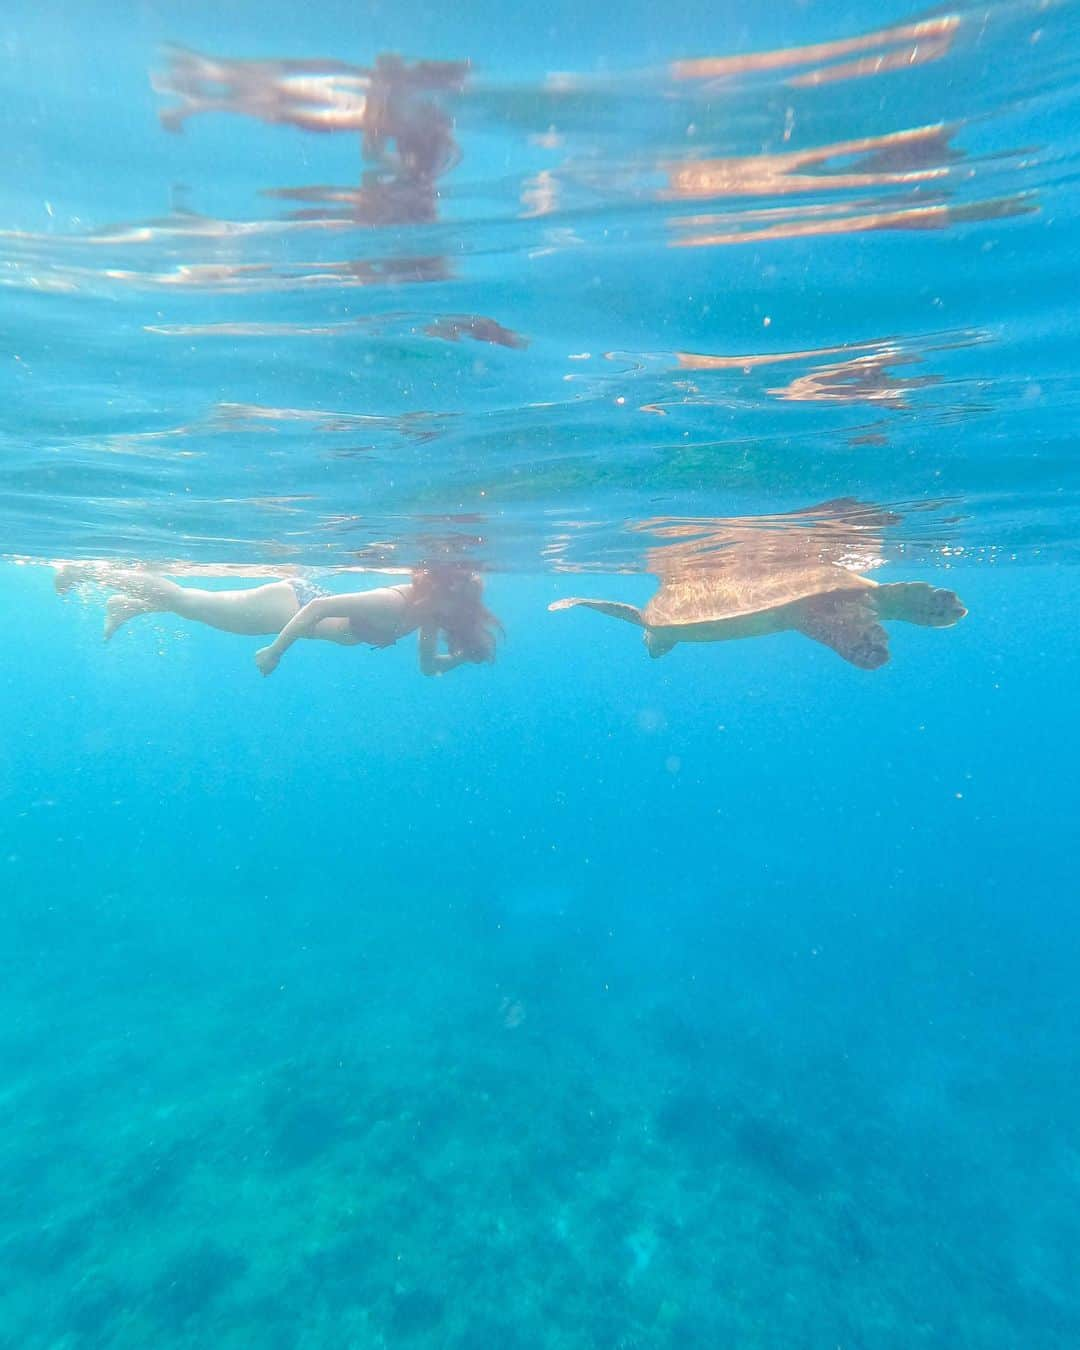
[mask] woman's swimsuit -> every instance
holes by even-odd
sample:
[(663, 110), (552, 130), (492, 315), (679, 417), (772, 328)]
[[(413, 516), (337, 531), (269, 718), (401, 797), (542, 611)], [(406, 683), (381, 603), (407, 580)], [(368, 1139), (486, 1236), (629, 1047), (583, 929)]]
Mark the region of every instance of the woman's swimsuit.
[(370, 630), (366, 633), (362, 626), (358, 626), (355, 620), (350, 620), (350, 630), (358, 642), (366, 643), (374, 648), (387, 648), (394, 645), (413, 626), (407, 624), (408, 600), (404, 592), (409, 588), (398, 584), (384, 589), (397, 593), (401, 602), (399, 621), (391, 635), (377, 639), (370, 636)]
[(322, 588), (310, 581), (302, 578), (289, 578), (298, 605), (301, 609), (306, 605), (316, 599), (324, 596), (328, 593)]
[[(366, 632), (363, 625), (358, 626), (355, 620), (349, 620), (349, 630), (356, 644), (366, 644), (374, 648), (386, 648), (394, 645), (407, 631), (411, 631), (411, 625), (406, 626), (405, 619), (408, 609), (408, 602), (405, 592), (408, 588), (407, 584), (384, 588), (396, 592), (401, 599), (401, 616), (396, 630), (390, 635), (377, 638), (371, 636), (370, 627)], [(290, 578), (290, 583), (294, 591), (298, 606), (302, 608), (313, 600), (326, 596), (331, 593), (304, 578)]]

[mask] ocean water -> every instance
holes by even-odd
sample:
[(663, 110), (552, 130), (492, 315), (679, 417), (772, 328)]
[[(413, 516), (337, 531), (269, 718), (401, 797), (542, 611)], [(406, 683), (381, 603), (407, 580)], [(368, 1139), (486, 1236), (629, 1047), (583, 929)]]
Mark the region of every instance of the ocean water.
[[(1080, 12), (1072, 2), (963, 4), (929, 11), (838, 3), (488, 6), (9, 2), (0, 16), (0, 330), (0, 1346), (7, 1350), (414, 1350), (1067, 1350), (1080, 1344), (1080, 918), (1077, 913), (1080, 470), (1076, 446)], [(474, 568), (505, 631), (495, 660), (424, 679), (412, 636), (383, 651), (301, 641), (267, 680), (252, 659), (262, 644), (163, 612), (136, 616), (103, 644), (104, 606), (131, 568), (214, 590), (291, 577), (337, 594), (404, 582), (419, 563)], [(639, 627), (555, 601), (581, 595), (703, 619), (829, 594), (828, 574), (851, 603), (852, 576), (935, 587), (938, 626), (887, 621), (890, 661), (824, 609), (816, 641), (799, 631), (689, 643), (651, 660)]]

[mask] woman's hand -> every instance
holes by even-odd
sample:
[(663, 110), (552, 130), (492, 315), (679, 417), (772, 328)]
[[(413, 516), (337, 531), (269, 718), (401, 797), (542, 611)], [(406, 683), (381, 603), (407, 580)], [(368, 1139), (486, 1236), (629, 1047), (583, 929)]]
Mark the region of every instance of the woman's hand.
[(462, 653), (454, 651), (443, 653), (438, 651), (439, 631), (436, 627), (421, 627), (418, 646), (420, 670), (426, 676), (439, 676), (459, 666), (468, 659)]
[(280, 660), (280, 654), (275, 650), (274, 646), (270, 645), (256, 652), (255, 661), (261, 673), (265, 676), (272, 674), (277, 667)]

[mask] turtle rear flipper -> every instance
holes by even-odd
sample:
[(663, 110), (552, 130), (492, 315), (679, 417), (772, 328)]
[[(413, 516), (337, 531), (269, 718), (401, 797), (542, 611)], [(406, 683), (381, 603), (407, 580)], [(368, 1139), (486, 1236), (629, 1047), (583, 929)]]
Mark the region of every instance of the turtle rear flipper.
[(654, 629), (646, 628), (644, 639), (646, 648), (650, 656), (655, 659), (660, 657), (671, 651), (676, 644), (676, 639), (665, 633), (658, 632)]
[(644, 626), (641, 611), (636, 607), (627, 603), (572, 597), (557, 599), (548, 605), (549, 612), (579, 606), (588, 607), (639, 626)]
[(942, 588), (936, 588), (924, 582), (881, 584), (872, 593), (880, 619), (903, 621), (922, 626), (939, 627), (953, 626), (968, 613), (955, 592)]
[(808, 637), (829, 647), (850, 663), (862, 669), (877, 669), (889, 660), (888, 637), (878, 621), (878, 611), (866, 592), (852, 593), (848, 592), (813, 597), (800, 603), (797, 616), (791, 626)]

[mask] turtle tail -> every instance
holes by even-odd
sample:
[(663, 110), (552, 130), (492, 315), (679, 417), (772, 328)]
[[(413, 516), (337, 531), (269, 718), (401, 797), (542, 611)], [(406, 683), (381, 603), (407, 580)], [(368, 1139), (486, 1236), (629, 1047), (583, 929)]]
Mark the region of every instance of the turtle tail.
[(644, 627), (644, 621), (640, 610), (635, 606), (625, 603), (575, 597), (567, 597), (555, 601), (548, 605), (549, 612), (580, 606), (591, 608), (607, 615), (621, 619), (640, 627)]

